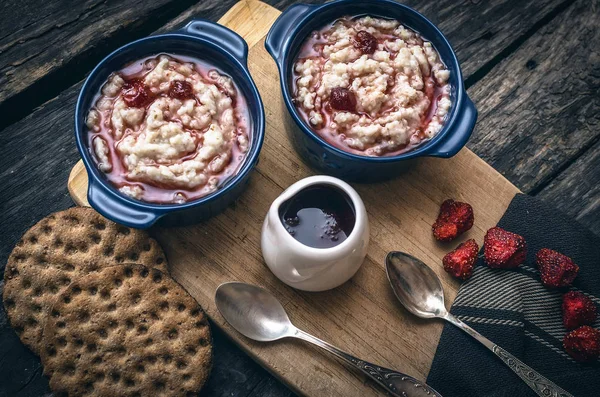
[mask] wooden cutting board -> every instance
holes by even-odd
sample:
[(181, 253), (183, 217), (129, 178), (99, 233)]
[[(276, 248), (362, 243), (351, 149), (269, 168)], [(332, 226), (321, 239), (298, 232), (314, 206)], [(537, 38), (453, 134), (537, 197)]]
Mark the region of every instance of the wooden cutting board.
[[(365, 202), (371, 227), (371, 241), (367, 258), (354, 278), (331, 292), (311, 293), (294, 290), (276, 279), (263, 263), (260, 246), (260, 232), (263, 219), (272, 201), (287, 187), (300, 179), (315, 173), (298, 158), (287, 137), (285, 110), (281, 96), (276, 65), (264, 48), (264, 37), (280, 11), (256, 0), (245, 0), (235, 5), (219, 22), (236, 31), (246, 39), (250, 48), (249, 67), (262, 96), (267, 118), (266, 136), (259, 163), (251, 178), (249, 186), (237, 202), (220, 215), (200, 225), (179, 228), (155, 229), (154, 233), (166, 251), (172, 275), (200, 302), (214, 322), (254, 359), (300, 394), (319, 396), (374, 396), (382, 393), (361, 375), (348, 369), (327, 354), (299, 341), (287, 340), (269, 344), (255, 343), (241, 336), (225, 323), (213, 303), (216, 287), (224, 282), (237, 280), (260, 285), (271, 291), (281, 300), (295, 325), (368, 361), (398, 370), (424, 381), (429, 371), (442, 328), (442, 322), (420, 320), (408, 313), (396, 300), (387, 282), (383, 260), (388, 251), (401, 250), (421, 258), (442, 278), (448, 307), (454, 300), (459, 284), (444, 272), (441, 262), (443, 255), (459, 243), (441, 244), (433, 239), (431, 229), (442, 201), (447, 198), (467, 201), (473, 205), (475, 212), (475, 226), (459, 240), (474, 238), (481, 244), (486, 230), (497, 223), (518, 189), (466, 147), (452, 159), (422, 159), (409, 171), (397, 179), (383, 183), (354, 185)], [(86, 205), (87, 176), (81, 161), (72, 170), (69, 180), (69, 190), (76, 204)]]

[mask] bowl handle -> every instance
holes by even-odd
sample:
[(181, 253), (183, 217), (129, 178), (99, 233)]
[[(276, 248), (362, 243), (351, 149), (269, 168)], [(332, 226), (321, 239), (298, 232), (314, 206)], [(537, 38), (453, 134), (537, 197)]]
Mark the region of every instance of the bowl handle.
[(280, 60), (285, 41), (289, 39), (289, 32), (296, 27), (299, 20), (313, 10), (318, 7), (318, 5), (296, 4), (289, 7), (279, 16), (270, 29), (265, 40), (265, 46), (267, 50), (276, 61)]
[(225, 48), (229, 52), (239, 61), (245, 64), (247, 63), (248, 51), (248, 46), (245, 40), (236, 33), (228, 28), (205, 19), (194, 19), (178, 32), (185, 34), (201, 38), (209, 42)]
[(102, 215), (120, 224), (137, 229), (146, 229), (154, 225), (162, 215), (154, 212), (141, 210), (126, 202), (121, 200), (116, 200), (115, 193), (111, 192), (105, 187), (90, 178), (88, 190), (88, 201), (92, 207)]
[(463, 148), (470, 137), (474, 129), (478, 114), (476, 107), (470, 98), (465, 93), (462, 109), (459, 113), (459, 120), (452, 130), (448, 131), (446, 135), (447, 137), (434, 146), (427, 154), (429, 156), (447, 158), (454, 156)]

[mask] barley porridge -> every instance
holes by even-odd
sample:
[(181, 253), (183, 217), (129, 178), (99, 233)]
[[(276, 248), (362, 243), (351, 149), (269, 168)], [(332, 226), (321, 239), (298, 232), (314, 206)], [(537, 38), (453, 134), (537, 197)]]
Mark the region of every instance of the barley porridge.
[(218, 189), (227, 179), (236, 174), (249, 148), (247, 104), (231, 78), (204, 62), (187, 57), (161, 54), (132, 63), (108, 78), (87, 116), (86, 123), (89, 130), (89, 146), (97, 166), (122, 193), (143, 201), (159, 203), (182, 203), (202, 197)]
[(410, 150), (435, 136), (441, 129), (451, 106), (449, 78), (450, 72), (442, 62), (435, 48), (418, 34), (394, 20), (366, 16), (353, 18), (344, 17), (325, 27), (312, 33), (302, 46), (294, 66), (294, 103), (300, 114), (312, 129), (331, 144), (345, 151), (361, 155), (376, 156), (396, 155)]

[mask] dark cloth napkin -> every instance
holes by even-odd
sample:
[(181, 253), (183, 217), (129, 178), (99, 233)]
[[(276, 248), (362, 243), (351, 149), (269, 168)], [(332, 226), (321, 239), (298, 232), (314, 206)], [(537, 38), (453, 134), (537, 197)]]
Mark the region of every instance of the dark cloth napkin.
[[(462, 285), (450, 312), (546, 377), (577, 397), (600, 397), (600, 363), (580, 364), (571, 359), (561, 346), (566, 330), (562, 323), (562, 294), (568, 290), (552, 290), (542, 286), (535, 261), (536, 252), (544, 247), (556, 250), (572, 258), (581, 269), (571, 289), (585, 293), (593, 299), (600, 311), (600, 239), (575, 221), (535, 198), (520, 194), (515, 197), (497, 226), (519, 234), (526, 239), (528, 247), (527, 261), (516, 270), (491, 270), (479, 258), (473, 277)], [(534, 392), (495, 355), (463, 332), (450, 324), (445, 324), (427, 382), (445, 397), (494, 396), (537, 396)], [(593, 326), (600, 329), (600, 320)]]

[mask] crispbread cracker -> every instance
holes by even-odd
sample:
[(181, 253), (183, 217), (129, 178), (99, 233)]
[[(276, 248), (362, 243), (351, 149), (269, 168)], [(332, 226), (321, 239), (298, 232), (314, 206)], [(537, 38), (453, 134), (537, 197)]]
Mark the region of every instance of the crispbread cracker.
[(41, 356), (45, 374), (50, 378), (50, 386), (54, 392), (77, 396), (81, 395), (92, 396), (179, 396), (196, 395), (208, 378), (212, 362), (212, 342), (207, 317), (197, 302), (177, 283), (162, 272), (139, 265), (125, 265), (105, 268), (76, 278), (66, 290), (59, 294), (44, 327)]
[(44, 319), (56, 295), (65, 289), (75, 275), (82, 273), (92, 272), (105, 267), (125, 262), (142, 263), (166, 271), (166, 260), (161, 246), (145, 232), (125, 227), (105, 219), (91, 208), (78, 207), (55, 213), (43, 219), (27, 231), (12, 251), (5, 269), (3, 300), (10, 323), (21, 339), (30, 349), (39, 354), (39, 346)]

